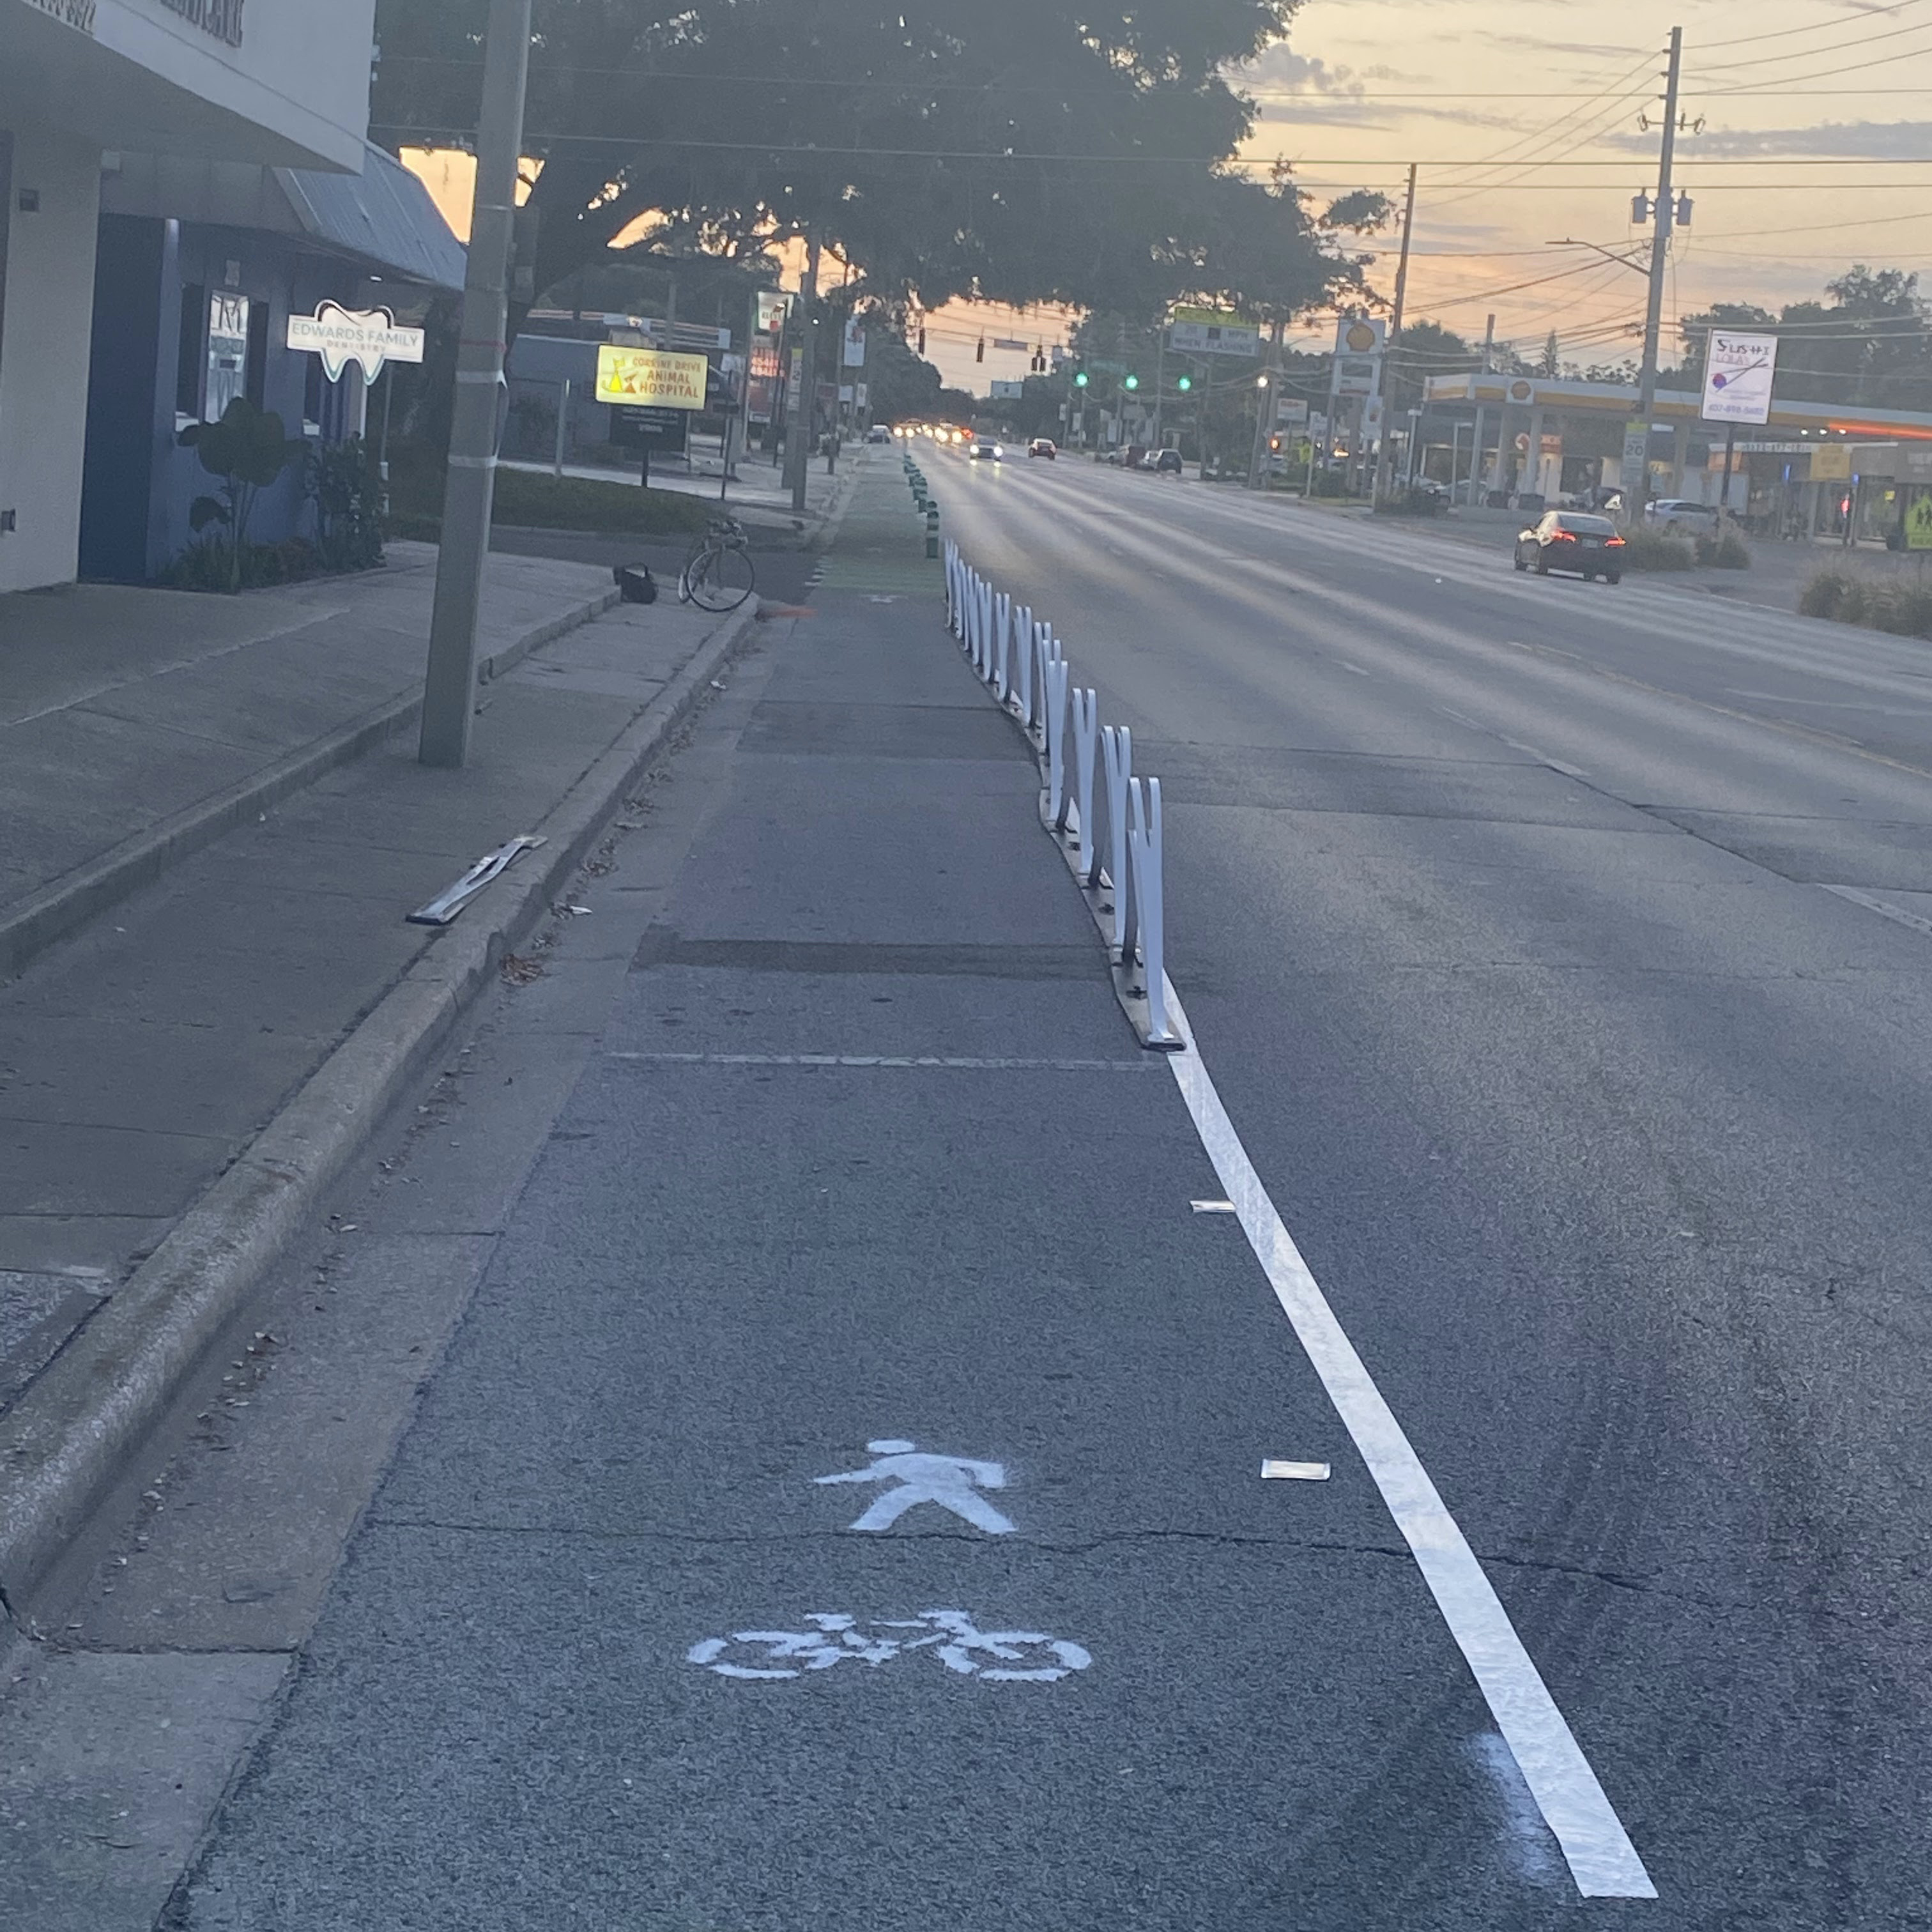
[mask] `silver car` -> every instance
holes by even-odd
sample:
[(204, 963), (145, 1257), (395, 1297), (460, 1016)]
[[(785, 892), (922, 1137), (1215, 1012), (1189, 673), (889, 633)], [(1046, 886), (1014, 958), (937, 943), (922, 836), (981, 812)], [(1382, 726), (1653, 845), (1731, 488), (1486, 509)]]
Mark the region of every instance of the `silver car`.
[(1658, 530), (1682, 532), (1694, 536), (1715, 537), (1720, 526), (1720, 513), (1716, 506), (1688, 500), (1657, 498), (1645, 506), (1644, 520), (1647, 525)]

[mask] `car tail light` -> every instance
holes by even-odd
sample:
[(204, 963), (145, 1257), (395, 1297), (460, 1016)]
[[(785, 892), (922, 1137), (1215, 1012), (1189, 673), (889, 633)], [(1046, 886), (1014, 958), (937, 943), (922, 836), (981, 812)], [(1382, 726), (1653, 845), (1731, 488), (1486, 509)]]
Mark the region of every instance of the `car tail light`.
[(1626, 547), (1626, 539), (1619, 536), (1612, 536), (1606, 539), (1606, 547)]
[(1577, 540), (1573, 532), (1559, 530), (1551, 532), (1552, 541), (1574, 542)]

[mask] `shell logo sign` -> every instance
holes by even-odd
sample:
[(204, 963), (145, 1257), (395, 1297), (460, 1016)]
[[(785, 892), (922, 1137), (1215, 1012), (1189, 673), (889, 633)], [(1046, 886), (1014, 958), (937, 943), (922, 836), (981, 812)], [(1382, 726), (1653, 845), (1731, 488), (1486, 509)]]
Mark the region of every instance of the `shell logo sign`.
[(706, 404), (708, 361), (704, 356), (670, 352), (646, 348), (607, 344), (598, 347), (595, 399), (602, 404), (701, 411)]
[(1360, 355), (1375, 352), (1381, 346), (1381, 332), (1370, 322), (1359, 319), (1345, 322), (1342, 326), (1340, 347), (1347, 352)]
[(1528, 381), (1519, 379), (1510, 384), (1508, 393), (1510, 400), (1520, 402), (1527, 402), (1532, 400), (1534, 393), (1532, 384)]

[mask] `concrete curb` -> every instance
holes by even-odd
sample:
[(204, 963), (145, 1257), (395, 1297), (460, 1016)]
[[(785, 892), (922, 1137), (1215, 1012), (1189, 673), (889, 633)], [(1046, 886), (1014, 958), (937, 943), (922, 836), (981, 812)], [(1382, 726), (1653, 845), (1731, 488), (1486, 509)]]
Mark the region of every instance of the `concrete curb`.
[[(336, 767), (351, 762), (413, 724), (420, 711), (420, 694), (398, 698), (128, 838), (0, 914), (0, 980), (16, 976), (34, 956), (178, 862)], [(604, 614), (619, 601), (616, 589), (575, 604), (481, 662), (478, 682), (484, 684), (518, 664), (532, 651)]]
[(730, 618), (537, 827), (549, 842), (494, 885), (484, 900), (437, 939), (0, 1421), (0, 1610), (15, 1616), (181, 1386), (387, 1111), (421, 1072), (508, 952), (540, 922), (643, 770), (658, 754), (754, 627), (754, 602)]

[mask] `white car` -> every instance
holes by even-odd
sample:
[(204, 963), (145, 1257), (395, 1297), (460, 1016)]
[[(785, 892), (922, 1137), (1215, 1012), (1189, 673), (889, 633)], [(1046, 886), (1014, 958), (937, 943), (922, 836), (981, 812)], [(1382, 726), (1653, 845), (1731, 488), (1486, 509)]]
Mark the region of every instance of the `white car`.
[(998, 461), (1004, 460), (1004, 446), (987, 437), (976, 437), (968, 446), (968, 459)]
[(1720, 514), (1716, 506), (1688, 500), (1656, 499), (1645, 505), (1643, 521), (1652, 527), (1698, 536), (1716, 536), (1720, 526)]

